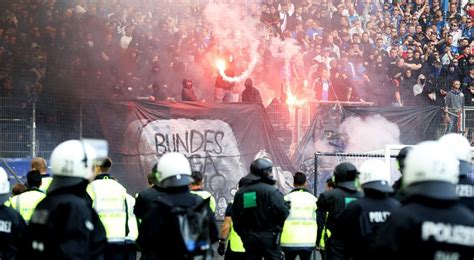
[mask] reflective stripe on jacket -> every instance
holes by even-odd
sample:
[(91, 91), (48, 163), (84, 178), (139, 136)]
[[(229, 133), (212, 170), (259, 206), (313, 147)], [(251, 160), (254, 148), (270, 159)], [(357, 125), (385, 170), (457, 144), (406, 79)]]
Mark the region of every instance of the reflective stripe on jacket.
[(290, 213), (284, 224), (280, 242), (282, 247), (315, 247), (316, 243), (317, 235), (316, 208), (317, 209), (316, 203), (317, 199), (310, 193), (303, 189), (295, 190), (285, 196), (285, 200), (290, 201), (291, 203)]

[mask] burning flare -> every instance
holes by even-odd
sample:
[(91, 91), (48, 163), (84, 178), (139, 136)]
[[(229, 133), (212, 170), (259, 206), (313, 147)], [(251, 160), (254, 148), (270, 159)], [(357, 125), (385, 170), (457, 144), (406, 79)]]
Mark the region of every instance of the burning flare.
[(226, 68), (226, 62), (222, 59), (217, 59), (215, 63), (216, 67), (221, 75), (225, 73), (224, 72)]
[(304, 105), (307, 101), (307, 99), (306, 98), (300, 99), (298, 99), (298, 97), (292, 93), (291, 88), (288, 88), (286, 92), (287, 96), (287, 100), (286, 102), (289, 106), (294, 107), (292, 106), (297, 106), (299, 107)]

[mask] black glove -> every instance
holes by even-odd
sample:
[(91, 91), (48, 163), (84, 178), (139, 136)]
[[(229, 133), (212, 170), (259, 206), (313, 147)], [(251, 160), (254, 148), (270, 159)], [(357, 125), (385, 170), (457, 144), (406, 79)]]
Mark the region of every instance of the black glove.
[(225, 252), (225, 240), (219, 240), (219, 245), (217, 251), (220, 256), (224, 256)]

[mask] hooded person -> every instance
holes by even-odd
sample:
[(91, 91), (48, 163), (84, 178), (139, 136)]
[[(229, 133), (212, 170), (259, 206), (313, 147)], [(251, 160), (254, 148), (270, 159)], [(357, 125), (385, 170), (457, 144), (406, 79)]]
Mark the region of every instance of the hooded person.
[(427, 77), (423, 74), (420, 74), (417, 79), (416, 83), (413, 87), (413, 95), (415, 96), (414, 100), (416, 106), (420, 106), (437, 103), (436, 102), (436, 94), (433, 86), (433, 82), (432, 81), (428, 81)]
[(459, 134), (452, 133), (442, 136), (439, 140), (439, 142), (455, 155), (459, 162), (459, 182), (456, 186), (456, 192), (460, 199), (460, 202), (470, 209), (474, 213), (474, 181), (468, 176), (472, 171), (472, 167), (471, 160), (472, 162), (471, 147), (469, 141), (463, 136)]
[(182, 82), (183, 89), (182, 90), (182, 101), (199, 101), (199, 99), (196, 95), (193, 88), (193, 83), (191, 80), (185, 79)]
[(435, 141), (427, 141), (414, 146), (413, 150), (409, 152), (405, 161), (405, 169), (403, 177), (403, 189), (406, 196), (401, 200), (402, 206), (394, 211), (379, 231), (376, 240), (376, 259), (435, 259), (439, 258), (462, 259), (471, 259), (474, 254), (474, 241), (470, 238), (474, 237), (474, 214), (466, 207), (459, 203), (459, 199), (456, 193), (456, 185), (459, 179), (459, 162), (455, 155), (443, 145)]
[(18, 248), (26, 227), (26, 223), (20, 214), (14, 209), (3, 204), (9, 199), (10, 191), (10, 183), (6, 171), (0, 166), (0, 223), (2, 223), (2, 228), (0, 234), (0, 246), (1, 258), (8, 259), (15, 259), (17, 255)]
[(364, 192), (364, 197), (349, 204), (340, 216), (334, 235), (343, 242), (344, 256), (350, 259), (374, 259), (375, 238), (380, 227), (387, 219), (394, 210), (400, 206), (400, 203), (394, 199), (389, 197), (389, 194), (394, 191), (390, 185), (390, 174), (389, 167), (382, 161), (378, 159), (370, 159), (361, 164), (359, 169), (360, 173), (359, 178), (359, 182)]
[[(333, 189), (320, 194), (317, 204), (319, 214), (326, 216), (325, 219), (324, 229), (328, 230), (333, 235), (327, 238), (322, 238), (326, 240), (325, 245), (326, 259), (336, 259), (343, 258), (343, 244), (341, 240), (334, 236), (333, 232), (335, 231), (338, 224), (338, 219), (348, 204), (353, 201), (362, 197), (363, 194), (360, 192), (356, 186), (356, 179), (359, 174), (359, 172), (355, 166), (347, 161), (336, 166), (333, 173), (333, 177), (336, 187)], [(317, 241), (320, 241), (321, 237), (321, 231), (324, 228), (318, 228), (318, 236)]]
[(241, 99), (243, 103), (257, 103), (262, 104), (262, 99), (259, 91), (254, 86), (253, 88), (253, 83), (252, 79), (248, 78), (247, 78), (244, 84), (245, 85), (245, 89), (242, 93)]
[(416, 84), (413, 87), (413, 95), (416, 96), (417, 96), (423, 93), (425, 84), (426, 84), (426, 79), (425, 75), (421, 74), (418, 77)]

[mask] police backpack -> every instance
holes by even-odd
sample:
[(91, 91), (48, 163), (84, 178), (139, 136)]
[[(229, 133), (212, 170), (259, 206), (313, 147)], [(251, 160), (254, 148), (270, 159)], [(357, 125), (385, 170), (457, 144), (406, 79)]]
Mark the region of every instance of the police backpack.
[(211, 244), (209, 230), (210, 217), (209, 198), (203, 201), (192, 207), (187, 208), (175, 205), (172, 201), (168, 200), (164, 197), (161, 197), (156, 200), (169, 209), (169, 216), (173, 224), (179, 232), (182, 239), (183, 246), (186, 252), (184, 252), (185, 256), (192, 259), (193, 256), (204, 255), (208, 254), (211, 249)]

